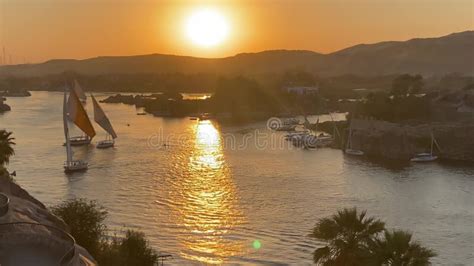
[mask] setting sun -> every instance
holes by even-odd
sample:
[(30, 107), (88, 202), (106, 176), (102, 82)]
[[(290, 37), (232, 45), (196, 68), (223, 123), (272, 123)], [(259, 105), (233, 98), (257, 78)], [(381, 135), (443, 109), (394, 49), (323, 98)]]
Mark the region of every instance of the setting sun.
[(229, 32), (229, 25), (227, 19), (218, 11), (214, 9), (208, 8), (203, 9), (199, 9), (194, 11), (186, 21), (185, 28), (186, 33), (187, 37), (191, 40), (193, 44), (203, 47), (209, 47), (219, 45), (227, 39)]

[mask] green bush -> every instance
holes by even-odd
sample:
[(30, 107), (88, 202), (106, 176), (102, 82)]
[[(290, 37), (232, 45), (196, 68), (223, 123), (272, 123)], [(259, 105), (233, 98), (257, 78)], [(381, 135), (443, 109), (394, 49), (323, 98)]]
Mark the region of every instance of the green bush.
[(52, 208), (52, 212), (57, 216), (63, 219), (63, 220), (69, 227), (71, 235), (75, 238), (77, 243), (87, 249), (92, 256), (98, 257), (102, 239), (106, 230), (106, 227), (104, 221), (107, 216), (107, 211), (95, 201), (88, 201), (84, 199), (73, 199), (64, 202)]
[(107, 228), (104, 222), (107, 216), (107, 211), (95, 201), (88, 201), (85, 199), (73, 199), (64, 202), (56, 206), (52, 207), (52, 212), (57, 216), (63, 219), (65, 223), (69, 226), (71, 235), (75, 238), (77, 243), (82, 246), (97, 260), (100, 265), (111, 266), (133, 266), (137, 265), (144, 266), (152, 266), (158, 261), (158, 254), (150, 246), (143, 232), (127, 230), (124, 238), (114, 237), (112, 240), (108, 240), (105, 234)]
[(141, 232), (132, 230), (127, 230), (125, 237), (120, 239), (115, 238), (108, 242), (103, 243), (103, 247), (99, 258), (97, 258), (101, 265), (108, 266), (130, 266), (134, 265), (149, 266), (154, 266), (158, 259), (158, 254), (150, 247), (148, 242), (145, 237), (145, 234)]

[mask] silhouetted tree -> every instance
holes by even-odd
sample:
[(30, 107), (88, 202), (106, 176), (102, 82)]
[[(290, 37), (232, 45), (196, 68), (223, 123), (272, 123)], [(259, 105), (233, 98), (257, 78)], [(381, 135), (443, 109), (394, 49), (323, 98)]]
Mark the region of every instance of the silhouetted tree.
[(365, 265), (369, 261), (370, 255), (369, 247), (376, 239), (377, 235), (383, 231), (385, 224), (381, 221), (372, 217), (366, 217), (366, 211), (359, 212), (354, 208), (352, 209), (343, 209), (336, 214), (328, 218), (323, 218), (319, 220), (313, 231), (312, 236), (319, 240), (327, 242), (327, 246), (317, 249), (314, 253), (314, 262), (323, 265)]
[(0, 130), (0, 168), (4, 168), (9, 162), (11, 156), (13, 156), (15, 152), (14, 151), (13, 146), (15, 145), (14, 138), (10, 135), (12, 135), (12, 132), (8, 132), (5, 130)]
[(427, 248), (423, 247), (418, 243), (412, 241), (412, 234), (408, 232), (397, 230), (391, 232), (385, 231), (383, 239), (375, 241), (371, 249), (373, 254), (372, 258), (371, 265), (381, 265), (404, 266), (421, 266), (430, 265), (430, 258), (437, 256), (433, 251)]
[(395, 96), (396, 97), (403, 97), (409, 94), (416, 94), (420, 92), (423, 88), (424, 86), (423, 78), (421, 75), (417, 75), (413, 76), (408, 74), (404, 74), (399, 76), (394, 79), (392, 85), (391, 94)]

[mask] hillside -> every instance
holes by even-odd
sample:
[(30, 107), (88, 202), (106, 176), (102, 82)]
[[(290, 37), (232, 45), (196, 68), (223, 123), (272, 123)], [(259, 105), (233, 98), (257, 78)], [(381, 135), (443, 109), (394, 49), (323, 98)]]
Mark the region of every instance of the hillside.
[(132, 56), (120, 56), (100, 57), (82, 60), (62, 59), (49, 61), (39, 64), (7, 66), (0, 67), (0, 76), (40, 76), (60, 73), (66, 71), (72, 71), (87, 75), (95, 75), (115, 73), (185, 73), (250, 74), (280, 72), (290, 69), (303, 69), (322, 76), (334, 76), (348, 74), (367, 76), (386, 75), (404, 73), (419, 73), (425, 75), (443, 74), (456, 72), (469, 75), (474, 74), (474, 31), (467, 31), (437, 38), (417, 39), (401, 42), (385, 42), (373, 44), (361, 44), (336, 52), (328, 54), (321, 54), (309, 51), (299, 51), (279, 50), (240, 54), (231, 57), (210, 59), (206, 58), (157, 54)]

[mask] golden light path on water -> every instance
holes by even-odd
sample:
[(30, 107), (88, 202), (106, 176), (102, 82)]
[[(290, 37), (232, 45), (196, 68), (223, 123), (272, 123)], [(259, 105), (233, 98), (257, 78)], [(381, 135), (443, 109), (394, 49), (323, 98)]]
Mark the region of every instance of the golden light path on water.
[(233, 240), (226, 239), (229, 230), (245, 221), (239, 209), (238, 201), (230, 172), (225, 162), (220, 133), (210, 121), (203, 121), (192, 125), (195, 137), (193, 147), (189, 152), (186, 164), (186, 173), (177, 190), (181, 195), (175, 198), (182, 201), (179, 208), (174, 210), (177, 214), (178, 224), (182, 224), (185, 232), (177, 236), (182, 246), (182, 256), (188, 259), (211, 264), (221, 264), (227, 258), (243, 251), (243, 243)]

